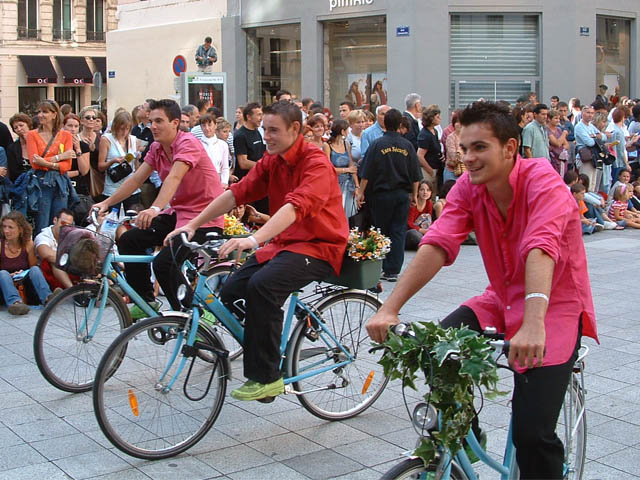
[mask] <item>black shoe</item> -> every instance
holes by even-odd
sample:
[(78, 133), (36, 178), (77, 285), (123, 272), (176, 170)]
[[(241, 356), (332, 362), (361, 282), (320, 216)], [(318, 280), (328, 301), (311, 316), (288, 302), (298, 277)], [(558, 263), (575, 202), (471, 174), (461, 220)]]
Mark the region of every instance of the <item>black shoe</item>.
[(398, 274), (393, 273), (389, 273), (383, 272), (381, 279), (390, 282), (396, 282), (398, 278)]
[(379, 294), (383, 292), (382, 282), (378, 282), (376, 286), (369, 288), (368, 291), (375, 294)]

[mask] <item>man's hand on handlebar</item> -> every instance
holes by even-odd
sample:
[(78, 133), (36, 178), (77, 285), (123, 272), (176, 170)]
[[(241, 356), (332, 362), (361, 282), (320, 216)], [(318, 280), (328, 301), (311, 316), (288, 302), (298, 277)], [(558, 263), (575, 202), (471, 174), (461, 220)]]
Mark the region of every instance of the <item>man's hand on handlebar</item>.
[(252, 239), (248, 238), (233, 238), (223, 244), (218, 253), (219, 258), (225, 258), (229, 256), (232, 252), (237, 251), (236, 259), (239, 259), (242, 252), (244, 251), (251, 250), (255, 247), (255, 243)]
[(376, 342), (381, 343), (386, 340), (389, 328), (399, 323), (399, 319), (397, 314), (389, 313), (385, 313), (384, 310), (381, 310), (368, 320), (366, 327), (368, 333), (371, 339)]
[(513, 368), (518, 367), (525, 368), (542, 367), (545, 349), (545, 337), (546, 337), (544, 325), (530, 325), (523, 323), (519, 330), (510, 340), (510, 347), (508, 359), (509, 365)]
[(165, 247), (170, 245), (172, 238), (181, 234), (184, 233), (186, 234), (188, 240), (192, 239), (195, 233), (195, 229), (188, 224), (176, 229), (168, 234), (165, 238), (163, 244)]
[(96, 203), (92, 206), (92, 210), (97, 210), (97, 214), (98, 216), (106, 212), (108, 212), (109, 206), (107, 203), (107, 199), (103, 201), (98, 203)]

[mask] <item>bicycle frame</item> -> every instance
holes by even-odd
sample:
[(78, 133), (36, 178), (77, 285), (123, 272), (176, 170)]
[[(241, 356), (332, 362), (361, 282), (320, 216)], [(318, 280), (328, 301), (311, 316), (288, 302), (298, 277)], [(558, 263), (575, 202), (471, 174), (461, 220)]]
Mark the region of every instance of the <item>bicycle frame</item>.
[[(280, 347), (280, 369), (282, 369), (288, 347), (290, 334), (294, 318), (298, 309), (303, 310), (309, 324), (317, 325), (328, 338), (323, 335), (318, 336), (329, 349), (337, 347), (346, 356), (346, 360), (321, 367), (319, 366), (329, 358), (325, 357), (321, 360), (306, 368), (304, 373), (291, 377), (284, 377), (284, 384), (287, 385), (352, 363), (354, 358), (342, 345), (329, 330), (325, 328), (322, 321), (306, 303), (300, 300), (298, 291), (291, 294), (291, 299), (284, 322)], [(206, 277), (198, 272), (198, 280), (192, 303), (193, 309), (191, 324), (185, 344), (192, 347), (196, 340), (196, 333), (199, 325), (200, 313), (197, 307), (202, 306), (206, 308), (227, 328), (240, 344), (243, 344), (244, 334), (244, 328), (236, 318), (216, 296), (206, 282)], [(184, 337), (183, 332), (178, 332), (176, 346), (166, 367), (159, 379), (158, 383), (162, 382), (182, 350)], [(178, 366), (166, 386), (162, 387), (164, 391), (169, 391), (181, 373), (189, 357), (183, 355)]]
[[(113, 262), (136, 263), (151, 263), (155, 257), (151, 255), (115, 255), (110, 251), (103, 263), (100, 295), (96, 297), (100, 299), (96, 320), (91, 326), (88, 333), (82, 340), (89, 341), (94, 337), (106, 306), (109, 289), (109, 279), (113, 281), (141, 308), (150, 316), (156, 316), (157, 312), (151, 308), (145, 300), (127, 283), (125, 278), (117, 267), (114, 268)], [(78, 329), (78, 332), (87, 331), (87, 323), (95, 307), (96, 298), (92, 298), (89, 303), (85, 312), (84, 318)]]

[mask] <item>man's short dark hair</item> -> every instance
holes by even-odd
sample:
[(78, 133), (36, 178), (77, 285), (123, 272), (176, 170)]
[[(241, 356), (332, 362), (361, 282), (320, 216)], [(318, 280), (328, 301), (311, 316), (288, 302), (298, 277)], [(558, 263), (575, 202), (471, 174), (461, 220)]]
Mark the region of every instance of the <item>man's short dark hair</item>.
[(58, 219), (60, 219), (61, 215), (65, 214), (69, 216), (73, 217), (74, 215), (73, 211), (67, 208), (62, 208), (56, 213), (55, 217)]
[(287, 95), (291, 96), (292, 95), (290, 91), (283, 89), (282, 90), (278, 90), (275, 95), (276, 101), (280, 101), (280, 99), (283, 95)]
[(310, 106), (309, 108), (312, 109), (321, 109), (323, 112), (324, 108), (321, 102), (313, 102)]
[(301, 102), (303, 106), (307, 106), (313, 103), (313, 99), (308, 97), (304, 98), (303, 98)]
[(349, 107), (350, 111), (355, 109), (355, 105), (352, 102), (348, 101), (344, 101), (340, 103), (340, 106), (347, 105)]
[(566, 102), (560, 101), (559, 103), (558, 101), (557, 108), (565, 107), (568, 108), (568, 104)]
[(243, 117), (245, 121), (247, 120), (249, 115), (250, 116), (253, 112), (253, 110), (262, 108), (262, 107), (259, 103), (255, 102), (251, 102), (246, 105), (243, 109)]
[(595, 100), (591, 105), (591, 106), (595, 111), (602, 110), (606, 110), (606, 106), (602, 101), (598, 100)]
[(206, 38), (205, 36), (204, 42), (207, 43), (212, 43), (212, 38), (208, 36)]
[(580, 183), (576, 183), (572, 185), (570, 189), (572, 194), (576, 194), (581, 192), (586, 191), (586, 189), (584, 185)]
[(181, 110), (178, 104), (174, 100), (168, 99), (162, 99), (160, 100), (152, 100), (149, 104), (150, 110), (161, 109), (164, 111), (170, 122), (174, 120), (181, 120)]
[(206, 112), (206, 113), (214, 115), (216, 118), (224, 116), (223, 115), (222, 111), (220, 108), (216, 107), (209, 107)]
[(572, 170), (568, 170), (564, 175), (563, 179), (566, 185), (567, 184), (568, 185), (578, 180), (578, 174), (576, 171)]
[(536, 104), (533, 110), (533, 113), (537, 115), (538, 114), (543, 110), (548, 110), (548, 106), (547, 105), (542, 103), (537, 103), (539, 104)]
[(396, 109), (392, 108), (386, 112), (384, 116), (384, 124), (386, 131), (396, 132), (400, 125), (403, 117), (401, 112)]
[(558, 96), (554, 95), (549, 98), (552, 100), (558, 101), (560, 100)]
[(473, 124), (480, 123), (487, 125), (502, 145), (506, 144), (508, 140), (512, 138), (517, 141), (519, 138), (519, 133), (518, 126), (514, 118), (506, 107), (497, 104), (493, 102), (480, 101), (476, 101), (466, 107), (461, 113), (459, 118), (462, 126), (469, 126)]
[(263, 115), (276, 115), (282, 118), (287, 128), (291, 127), (293, 122), (298, 122), (302, 127), (302, 113), (299, 107), (295, 103), (287, 101), (280, 101), (268, 106), (263, 109)]

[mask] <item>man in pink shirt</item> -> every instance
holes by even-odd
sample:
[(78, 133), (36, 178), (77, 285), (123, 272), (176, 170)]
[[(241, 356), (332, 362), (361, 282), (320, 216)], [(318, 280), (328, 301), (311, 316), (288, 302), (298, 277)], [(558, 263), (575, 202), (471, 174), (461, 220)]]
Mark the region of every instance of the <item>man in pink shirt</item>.
[(522, 479), (563, 478), (563, 446), (554, 431), (582, 335), (597, 338), (595, 318), (577, 205), (561, 179), (546, 159), (523, 159), (518, 154), (518, 128), (507, 107), (488, 102), (476, 102), (461, 113), (460, 120), (463, 126), (460, 137), (467, 173), (463, 174), (447, 196), (447, 206), (422, 239), (418, 252), (389, 298), (377, 314), (368, 321), (367, 328), (372, 340), (383, 341), (389, 327), (397, 323), (400, 308), (444, 266), (454, 263), (461, 244), (471, 231), (475, 232), (490, 283), (484, 293), (469, 300), (441, 322), (444, 327), (465, 325), (477, 331), (493, 325), (511, 341), (509, 363), (524, 375), (514, 375), (513, 410), (513, 438)]
[[(151, 102), (149, 119), (154, 140), (141, 166), (120, 187), (115, 193), (102, 202), (95, 205), (102, 212), (131, 195), (156, 170), (163, 183), (158, 195), (150, 208), (138, 213), (136, 227), (124, 233), (118, 243), (119, 253), (129, 255), (144, 254), (148, 248), (162, 245), (164, 239), (168, 233), (187, 224), (212, 201), (223, 193), (220, 178), (202, 145), (193, 135), (179, 130), (181, 111), (176, 101), (166, 99)], [(176, 296), (178, 282), (182, 277), (177, 270), (176, 264), (181, 264), (185, 258), (175, 257), (169, 247), (164, 247), (153, 261), (154, 273), (173, 310), (180, 310), (181, 306)], [(150, 266), (144, 263), (131, 263), (126, 265), (125, 274), (130, 285), (148, 302), (154, 302), (153, 288), (150, 281)], [(223, 228), (223, 217), (216, 217), (202, 225), (195, 233), (194, 241), (202, 243), (206, 240), (206, 233), (216, 231), (221, 233)], [(139, 307), (135, 306), (130, 310), (134, 320), (148, 316)]]

